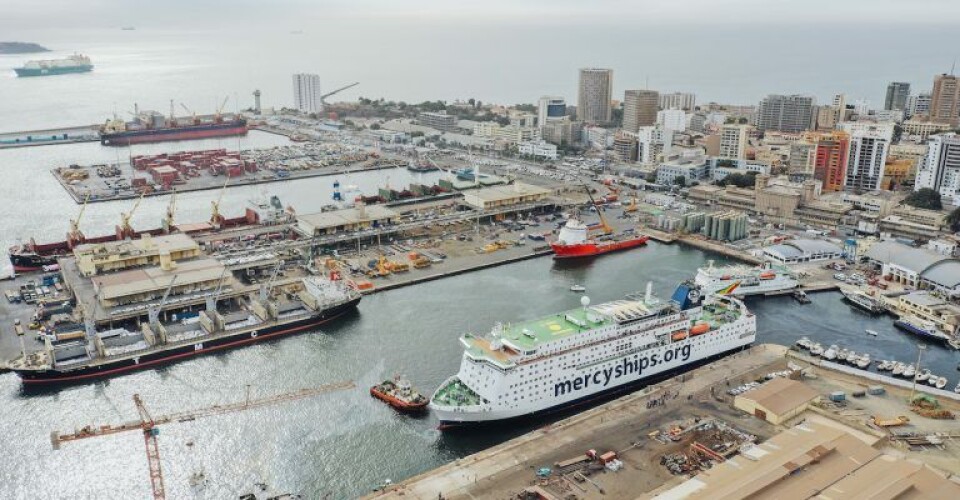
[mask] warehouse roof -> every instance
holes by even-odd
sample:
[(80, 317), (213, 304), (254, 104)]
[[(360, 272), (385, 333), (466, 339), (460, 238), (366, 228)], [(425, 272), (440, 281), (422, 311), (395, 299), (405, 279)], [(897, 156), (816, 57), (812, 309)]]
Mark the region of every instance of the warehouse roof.
[(803, 239), (797, 239), (793, 240), (789, 240), (784, 242), (785, 245), (793, 246), (802, 252), (806, 254), (840, 253), (842, 249), (836, 245), (825, 240)]
[(139, 239), (99, 243), (90, 243), (77, 246), (74, 250), (74, 254), (78, 256), (89, 254), (100, 256), (123, 254), (133, 255), (148, 254), (157, 254), (164, 251), (174, 252), (192, 250), (198, 250), (199, 246), (190, 236), (180, 233), (175, 233), (167, 235), (153, 236), (146, 234)]
[(798, 249), (792, 246), (784, 244), (778, 244), (776, 245), (772, 245), (763, 249), (765, 253), (777, 255), (783, 260), (797, 258), (804, 254)]
[(552, 192), (548, 189), (520, 182), (514, 182), (513, 184), (504, 186), (497, 186), (482, 188), (468, 193), (464, 193), (464, 196), (473, 196), (484, 201), (499, 201), (508, 200), (523, 196), (546, 196)]
[[(951, 260), (955, 262), (960, 262), (950, 258), (925, 249), (914, 248), (895, 241), (881, 241), (871, 246), (866, 255), (871, 260), (893, 264), (920, 274), (942, 261)], [(949, 272), (945, 270), (936, 272), (939, 277), (941, 273)]]
[(932, 265), (922, 272), (921, 276), (925, 279), (943, 286), (952, 288), (960, 286), (960, 261), (953, 259), (946, 259)]
[(783, 414), (802, 406), (817, 398), (818, 394), (815, 390), (800, 382), (786, 378), (780, 377), (769, 381), (737, 397), (753, 401), (767, 410), (776, 414)]
[(850, 497), (863, 498), (958, 498), (960, 486), (923, 464), (883, 454), (843, 429), (814, 422), (808, 422), (775, 435), (769, 440), (676, 486), (643, 498), (673, 499), (696, 498), (724, 499), (761, 498), (833, 499)]
[(382, 205), (369, 205), (361, 208), (353, 208), (310, 214), (301, 215), (297, 217), (298, 223), (312, 225), (314, 230), (333, 227), (391, 219), (398, 217), (398, 213)]
[(207, 258), (178, 263), (174, 268), (167, 270), (157, 267), (132, 270), (97, 277), (92, 280), (102, 300), (109, 300), (151, 292), (163, 291), (169, 286), (175, 275), (177, 280), (173, 282), (175, 288), (213, 281), (218, 281), (223, 274), (224, 267), (218, 260)]

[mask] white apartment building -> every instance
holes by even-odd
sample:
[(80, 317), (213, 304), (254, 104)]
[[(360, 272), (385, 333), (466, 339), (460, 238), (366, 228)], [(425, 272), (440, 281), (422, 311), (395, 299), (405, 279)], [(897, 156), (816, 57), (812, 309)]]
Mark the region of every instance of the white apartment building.
[(915, 189), (928, 188), (938, 191), (942, 197), (951, 199), (954, 205), (960, 204), (960, 136), (954, 133), (946, 133), (929, 137), (927, 154), (919, 161), (915, 184)]
[(293, 82), (294, 102), (294, 107), (302, 113), (319, 113), (323, 111), (323, 104), (321, 98), (321, 92), (319, 75), (313, 74), (294, 74), (292, 78)]
[(746, 154), (750, 127), (747, 125), (726, 124), (721, 127), (720, 136), (719, 157), (724, 158), (744, 158)]
[(653, 165), (658, 163), (660, 157), (670, 154), (672, 147), (672, 143), (674, 131), (669, 129), (658, 126), (648, 126), (644, 127), (640, 127), (637, 133), (638, 145), (638, 157), (637, 162), (647, 165)]
[(669, 109), (677, 109), (687, 111), (694, 111), (696, 100), (696, 96), (692, 93), (675, 92), (668, 94), (660, 94), (659, 99), (659, 107), (664, 110)]
[(676, 131), (686, 131), (687, 113), (680, 109), (665, 109), (657, 112), (657, 124), (664, 128)]
[(519, 153), (549, 160), (556, 160), (558, 157), (557, 149), (556, 145), (541, 140), (539, 141), (529, 141), (521, 142), (518, 147)]
[(872, 191), (879, 190), (883, 176), (890, 141), (881, 133), (874, 130), (868, 131), (859, 131), (851, 135), (851, 139), (845, 181), (845, 189), (851, 191)]

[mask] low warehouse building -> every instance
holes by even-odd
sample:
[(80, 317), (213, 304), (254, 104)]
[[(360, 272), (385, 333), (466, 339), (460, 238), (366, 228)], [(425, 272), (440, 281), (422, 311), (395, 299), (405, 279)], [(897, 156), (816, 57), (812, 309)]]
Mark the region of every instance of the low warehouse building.
[(366, 206), (363, 205), (353, 208), (297, 216), (297, 231), (307, 237), (312, 237), (366, 229), (396, 222), (399, 218), (399, 214), (393, 210), (381, 205), (372, 205)]
[(802, 413), (810, 403), (819, 400), (820, 396), (817, 392), (800, 382), (785, 378), (775, 378), (756, 388), (734, 397), (734, 406), (739, 409), (757, 417), (778, 425)]
[(843, 250), (838, 246), (826, 241), (822, 240), (796, 239), (798, 240), (790, 240), (783, 243), (766, 247), (763, 251), (764, 255), (767, 259), (787, 264), (791, 263), (812, 262), (839, 258), (843, 256)]
[(168, 301), (176, 301), (178, 297), (187, 296), (218, 288), (222, 276), (225, 280), (223, 287), (228, 288), (232, 279), (229, 274), (224, 272), (225, 267), (216, 259), (204, 258), (161, 267), (154, 267), (132, 270), (96, 277), (91, 280), (102, 307), (109, 308), (158, 300), (162, 298), (168, 287), (171, 289)]
[(163, 260), (177, 261), (199, 257), (202, 252), (198, 244), (190, 236), (180, 233), (158, 236), (142, 235), (140, 239), (78, 245), (73, 251), (79, 270), (83, 276), (92, 276), (106, 272), (119, 271), (134, 267), (157, 265)]
[(548, 189), (519, 182), (515, 182), (511, 185), (490, 187), (464, 192), (464, 202), (472, 207), (486, 210), (504, 207), (522, 205), (539, 202), (547, 198), (552, 192)]

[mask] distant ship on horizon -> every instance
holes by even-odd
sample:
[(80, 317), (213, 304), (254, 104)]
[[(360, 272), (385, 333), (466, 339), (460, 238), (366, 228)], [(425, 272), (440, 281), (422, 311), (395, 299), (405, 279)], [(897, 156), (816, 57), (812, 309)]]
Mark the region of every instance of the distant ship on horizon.
[(93, 70), (93, 65), (89, 57), (81, 54), (75, 54), (63, 59), (37, 60), (28, 61), (24, 66), (14, 69), (18, 77), (46, 76), (63, 74), (89, 72)]

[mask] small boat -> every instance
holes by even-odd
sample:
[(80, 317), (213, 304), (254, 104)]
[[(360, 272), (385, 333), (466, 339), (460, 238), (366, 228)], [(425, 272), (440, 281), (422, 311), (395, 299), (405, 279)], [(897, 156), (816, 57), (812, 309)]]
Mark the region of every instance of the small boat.
[(836, 359), (839, 361), (845, 361), (849, 358), (850, 353), (851, 352), (844, 348), (838, 351), (836, 355)]
[(397, 410), (408, 412), (413, 412), (425, 409), (429, 402), (428, 398), (424, 396), (414, 389), (409, 381), (397, 377), (393, 380), (387, 380), (370, 388), (370, 395), (385, 402)]
[(936, 388), (941, 389), (942, 389), (947, 385), (948, 381), (945, 377), (939, 377), (937, 382), (936, 383)]
[(926, 380), (926, 383), (931, 386), (935, 386), (938, 380), (939, 380), (939, 376), (936, 375), (931, 373)]
[(812, 344), (809, 338), (807, 337), (802, 337), (796, 341), (796, 345), (801, 348), (809, 350), (811, 348)]
[(877, 360), (877, 364), (876, 369), (879, 371), (886, 371), (890, 369), (891, 365), (891, 361), (887, 360)]
[(868, 354), (864, 354), (855, 363), (858, 368), (862, 369), (866, 369), (870, 366), (871, 362), (870, 355)]
[(810, 354), (815, 356), (819, 356), (823, 354), (824, 350), (821, 344), (817, 343), (814, 343), (810, 348)]
[(930, 378), (931, 377), (931, 373), (929, 369), (923, 369), (919, 371), (918, 371), (915, 377), (916, 380), (921, 382), (926, 380)]
[(868, 329), (864, 331), (869, 335), (875, 337), (878, 336), (878, 332), (877, 331)]
[(893, 366), (892, 370), (892, 374), (895, 376), (901, 376), (905, 370), (906, 366), (903, 362), (898, 362)]
[(910, 364), (905, 367), (905, 368), (902, 373), (902, 376), (909, 379), (914, 377), (916, 372), (916, 368), (914, 364)]
[(955, 393), (960, 393), (960, 382), (958, 382), (958, 383), (954, 390)]
[(577, 284), (570, 286), (570, 290), (576, 292), (585, 292), (586, 290), (585, 286)]
[(846, 362), (849, 364), (854, 364), (857, 360), (859, 355), (854, 351), (850, 350), (849, 350), (847, 354)]

